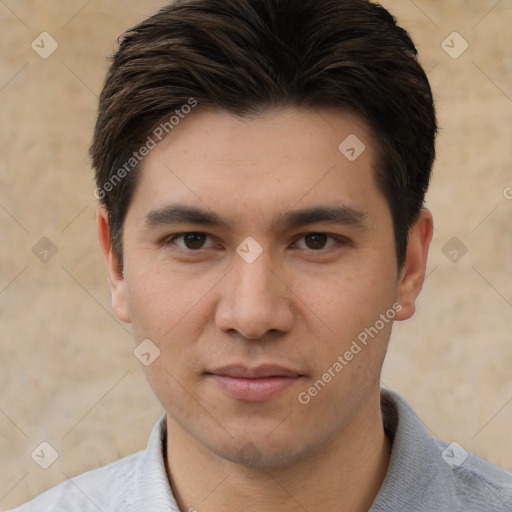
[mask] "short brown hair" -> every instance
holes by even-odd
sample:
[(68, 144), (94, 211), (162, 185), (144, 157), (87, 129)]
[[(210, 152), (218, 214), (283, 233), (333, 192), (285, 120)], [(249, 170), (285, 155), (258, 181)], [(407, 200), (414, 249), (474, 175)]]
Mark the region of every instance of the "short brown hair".
[(96, 173), (96, 195), (108, 210), (113, 248), (122, 268), (122, 236), (124, 219), (136, 185), (142, 148), (148, 144), (160, 122), (172, 130), (171, 116), (182, 116), (184, 106), (220, 108), (242, 116), (277, 107), (329, 108), (351, 110), (366, 120), (377, 141), (379, 157), (375, 169), (377, 183), (388, 201), (393, 221), (398, 266), (404, 261), (409, 229), (423, 205), (435, 156), (436, 117), (432, 93), (426, 74), (418, 62), (416, 49), (408, 34), (388, 11), (378, 4), (362, 0), (175, 0), (156, 14), (125, 33), (114, 55), (99, 102), (99, 112), (90, 153)]

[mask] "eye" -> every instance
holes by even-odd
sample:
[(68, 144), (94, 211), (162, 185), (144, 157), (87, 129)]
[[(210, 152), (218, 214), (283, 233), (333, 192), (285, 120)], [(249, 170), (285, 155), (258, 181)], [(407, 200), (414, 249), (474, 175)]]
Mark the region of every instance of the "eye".
[[(189, 232), (175, 235), (165, 241), (165, 247), (173, 244), (177, 245), (181, 249), (189, 251), (197, 251), (203, 249), (207, 249), (212, 247), (212, 244), (208, 247), (204, 246), (206, 240), (209, 238), (207, 234), (198, 232)], [(177, 243), (177, 241), (181, 241), (181, 243)]]
[[(174, 235), (166, 239), (164, 243), (165, 247), (175, 245), (184, 251), (193, 252), (198, 252), (202, 250), (214, 248), (214, 243), (210, 236), (204, 233), (198, 232), (188, 232)], [(324, 233), (319, 233), (313, 232), (302, 235), (295, 244), (298, 248), (316, 252), (325, 251), (337, 245), (346, 244), (347, 240), (343, 237), (331, 235)], [(302, 241), (305, 243), (300, 243)]]
[[(304, 240), (306, 247), (298, 247), (304, 249), (309, 249), (314, 251), (318, 251), (328, 249), (339, 243), (343, 242), (342, 241), (341, 237), (336, 237), (323, 233), (308, 233), (300, 237), (299, 240)], [(326, 245), (330, 238), (331, 242), (327, 247)]]

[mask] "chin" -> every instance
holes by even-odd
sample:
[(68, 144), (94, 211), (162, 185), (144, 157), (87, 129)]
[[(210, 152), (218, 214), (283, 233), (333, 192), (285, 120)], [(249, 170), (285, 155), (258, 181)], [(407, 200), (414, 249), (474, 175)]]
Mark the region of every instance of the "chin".
[(219, 457), (236, 464), (250, 468), (281, 468), (304, 460), (321, 450), (325, 443), (322, 439), (317, 438), (301, 442), (296, 432), (283, 432), (281, 436), (276, 436), (271, 440), (266, 436), (262, 436), (260, 430), (257, 435), (239, 435), (229, 439), (229, 444), (209, 446), (209, 449)]

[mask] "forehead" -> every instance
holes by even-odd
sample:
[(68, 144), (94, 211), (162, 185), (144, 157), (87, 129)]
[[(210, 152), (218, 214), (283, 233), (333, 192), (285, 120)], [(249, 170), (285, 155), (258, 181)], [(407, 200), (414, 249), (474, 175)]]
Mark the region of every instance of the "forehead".
[(373, 202), (382, 202), (383, 198), (376, 186), (374, 175), (375, 145), (368, 127), (362, 120), (353, 114), (327, 110), (321, 111), (288, 109), (269, 111), (252, 117), (239, 117), (224, 111), (196, 111), (185, 118), (173, 130), (144, 160), (134, 198), (139, 215), (174, 203), (204, 206), (220, 215), (224, 209), (239, 216), (260, 214), (270, 219), (269, 212), (287, 211), (295, 206), (316, 207), (321, 203), (340, 204), (365, 213)]

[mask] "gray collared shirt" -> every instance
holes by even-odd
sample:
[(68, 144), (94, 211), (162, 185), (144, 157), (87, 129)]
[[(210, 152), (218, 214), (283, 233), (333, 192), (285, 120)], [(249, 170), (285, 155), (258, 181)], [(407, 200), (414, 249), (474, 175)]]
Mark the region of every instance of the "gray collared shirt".
[[(406, 401), (396, 393), (382, 388), (381, 398), (384, 426), (387, 434), (393, 441), (390, 464), (383, 484), (369, 512), (512, 512), (512, 474), (466, 451), (456, 443), (449, 444), (431, 437), (420, 420)], [(166, 424), (164, 415), (156, 424), (151, 434), (147, 449), (119, 460), (99, 469), (93, 470), (61, 483), (13, 511), (20, 512), (179, 512), (165, 469)]]

